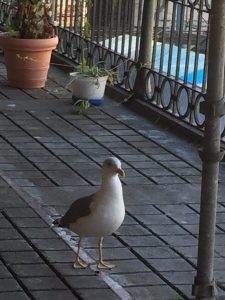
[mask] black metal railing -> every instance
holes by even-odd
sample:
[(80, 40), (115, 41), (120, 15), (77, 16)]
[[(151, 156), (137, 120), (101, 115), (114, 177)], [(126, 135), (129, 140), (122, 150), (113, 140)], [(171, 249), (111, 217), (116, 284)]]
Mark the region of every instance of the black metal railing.
[[(116, 66), (118, 67), (117, 85), (132, 91), (133, 83), (135, 77), (132, 72), (129, 72), (130, 68), (138, 59), (138, 55), (140, 38), (141, 20), (143, 4), (143, 0), (111, 0), (75, 1), (72, 13), (69, 18), (65, 26), (65, 14), (61, 14), (65, 1), (61, 0), (56, 2), (55, 19), (58, 25), (57, 29), (60, 40), (57, 51), (61, 54), (77, 63), (82, 62), (83, 54), (90, 64), (94, 64), (103, 61), (106, 68), (110, 69)], [(71, 4), (73, 1), (68, 5), (71, 9)], [(71, 22), (71, 15), (73, 20)], [(62, 25), (64, 20), (64, 25)]]
[(16, 7), (14, 5), (14, 1), (12, 0), (7, 0), (9, 1), (3, 0), (5, 1), (0, 1), (0, 25), (7, 25), (11, 23), (12, 18), (16, 11)]
[[(207, 88), (208, 25), (210, 16), (210, 0), (156, 0), (156, 8), (154, 28), (154, 38), (152, 42), (152, 58), (150, 67), (142, 67), (146, 69), (145, 84), (145, 90), (143, 90), (143, 101), (159, 108), (175, 117), (200, 129), (204, 127), (204, 115), (200, 113), (200, 104), (204, 99)], [(57, 32), (59, 36), (58, 53), (76, 63), (80, 63), (84, 56), (91, 65), (103, 61), (106, 68), (110, 69), (117, 66), (117, 77), (116, 84), (132, 93), (137, 72), (139, 50), (140, 46), (141, 26), (144, 0), (54, 0), (53, 13)], [(0, 0), (1, 23), (5, 20), (7, 13), (10, 17), (9, 1)]]

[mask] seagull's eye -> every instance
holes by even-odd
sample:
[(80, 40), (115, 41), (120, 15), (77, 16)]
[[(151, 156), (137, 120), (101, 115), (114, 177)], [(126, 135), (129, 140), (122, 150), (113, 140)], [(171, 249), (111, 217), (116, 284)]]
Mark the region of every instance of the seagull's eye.
[(111, 162), (108, 162), (107, 164), (109, 167), (112, 166)]

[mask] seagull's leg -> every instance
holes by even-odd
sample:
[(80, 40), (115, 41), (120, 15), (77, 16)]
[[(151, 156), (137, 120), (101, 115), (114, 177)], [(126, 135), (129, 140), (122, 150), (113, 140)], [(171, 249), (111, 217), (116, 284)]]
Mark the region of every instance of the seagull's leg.
[(103, 261), (102, 248), (103, 242), (103, 238), (102, 236), (99, 240), (99, 260), (97, 264), (97, 268), (100, 269), (111, 269), (115, 267), (115, 265), (113, 264), (107, 263)]
[(77, 254), (75, 261), (73, 265), (74, 268), (86, 268), (88, 265), (86, 262), (80, 259), (79, 255), (82, 239), (83, 238), (80, 238), (78, 243), (78, 247)]

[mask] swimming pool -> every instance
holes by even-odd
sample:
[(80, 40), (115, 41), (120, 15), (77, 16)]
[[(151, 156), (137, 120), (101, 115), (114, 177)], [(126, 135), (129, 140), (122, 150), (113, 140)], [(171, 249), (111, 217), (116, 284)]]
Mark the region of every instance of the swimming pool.
[[(203, 82), (204, 71), (205, 59), (205, 55), (200, 53), (196, 54), (196, 52), (192, 51), (187, 52), (187, 48), (181, 48), (180, 53), (180, 57), (179, 61), (177, 61), (179, 50), (177, 46), (173, 45), (165, 44), (162, 47), (162, 43), (157, 42), (156, 47), (154, 63), (154, 69), (160, 70), (160, 62), (162, 54), (162, 48), (163, 52), (162, 72), (175, 77), (177, 72), (178, 66), (179, 64), (179, 69), (178, 78), (183, 81), (185, 77), (185, 69), (187, 57), (189, 54), (187, 73), (187, 82), (192, 85), (194, 82), (194, 72), (195, 60), (197, 60), (196, 76), (196, 80), (195, 84), (202, 88)], [(129, 47), (131, 44), (130, 58), (134, 60), (135, 59), (136, 43), (136, 36), (134, 36), (130, 39), (130, 35), (119, 36), (117, 40), (114, 38), (111, 39), (111, 50), (115, 51), (115, 46), (117, 41), (117, 52), (121, 54), (122, 52), (122, 44), (124, 48), (123, 53), (124, 56), (128, 56), (129, 51)], [(105, 47), (109, 47), (109, 38), (105, 42)], [(171, 61), (169, 66), (169, 58), (171, 55)], [(169, 68), (170, 70), (170, 74), (168, 74)]]
[[(178, 66), (179, 64), (179, 69), (178, 78), (184, 81), (185, 75), (185, 71), (186, 61), (188, 53), (186, 48), (181, 48), (179, 61), (177, 61), (178, 55), (178, 47), (174, 45), (170, 46), (169, 44), (164, 44), (163, 64), (162, 71), (167, 74), (170, 66), (170, 75), (175, 77), (177, 72)], [(196, 85), (202, 86), (203, 82), (204, 71), (205, 59), (205, 54), (198, 54), (198, 62), (196, 70)], [(193, 51), (189, 51), (189, 56), (187, 72), (187, 82), (194, 85), (194, 70), (195, 62), (197, 54)], [(157, 43), (155, 60), (154, 65), (155, 69), (159, 70), (160, 66), (160, 62), (162, 47), (162, 43)], [(169, 67), (169, 55), (171, 56), (171, 63)], [(170, 53), (171, 50), (171, 54)]]

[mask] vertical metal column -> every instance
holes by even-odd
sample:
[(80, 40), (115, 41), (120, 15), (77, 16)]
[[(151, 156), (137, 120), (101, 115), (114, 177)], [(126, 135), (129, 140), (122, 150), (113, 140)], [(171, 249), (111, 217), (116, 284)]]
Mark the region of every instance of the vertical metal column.
[(141, 34), (140, 43), (139, 55), (137, 67), (138, 68), (137, 75), (134, 86), (134, 96), (137, 97), (142, 97), (144, 93), (145, 89), (145, 72), (142, 68), (142, 66), (146, 66), (147, 67), (151, 65), (153, 36), (154, 22), (154, 17), (156, 5), (156, 0), (145, 0), (144, 2), (142, 18)]
[(203, 168), (201, 194), (200, 219), (197, 270), (197, 274), (192, 292), (196, 299), (216, 299), (216, 286), (213, 273), (214, 263), (215, 230), (216, 222), (216, 217), (219, 163), (223, 156), (223, 152), (220, 151), (220, 118), (224, 113), (224, 101), (223, 97), (224, 83), (224, 71), (225, 53), (224, 49), (225, 41), (225, 0), (213, 0), (211, 10), (209, 40), (209, 57), (208, 80), (208, 84), (206, 100), (202, 108), (205, 114), (205, 125), (204, 146), (203, 151), (200, 152), (200, 156), (203, 162)]
[(51, 23), (54, 24), (55, 19), (56, 15), (56, 11), (57, 9), (56, 5), (57, 1), (56, 0), (52, 0), (51, 3), (52, 16), (51, 17)]

